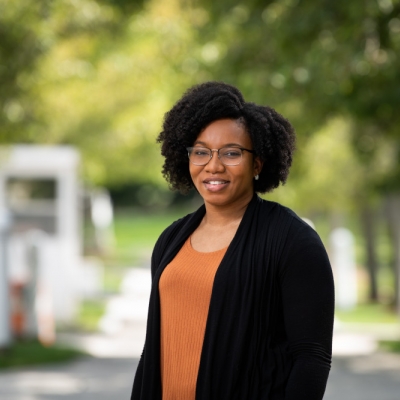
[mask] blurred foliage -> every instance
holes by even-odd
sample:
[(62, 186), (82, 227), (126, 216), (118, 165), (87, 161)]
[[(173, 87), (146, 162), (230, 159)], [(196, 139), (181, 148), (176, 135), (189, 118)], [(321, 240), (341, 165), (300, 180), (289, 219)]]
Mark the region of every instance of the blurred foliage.
[(10, 5), (0, 0), (0, 8), (8, 10), (0, 18), (2, 38), (0, 46), (0, 88), (0, 142), (7, 143), (73, 144), (80, 148), (84, 155), (83, 176), (91, 183), (112, 186), (132, 181), (160, 183), (161, 156), (154, 143), (160, 127), (163, 114), (182, 91), (197, 80), (204, 80), (201, 74), (193, 78), (198, 66), (185, 59), (195, 46), (191, 12), (187, 19), (178, 2), (151, 1), (143, 5), (139, 1), (132, 9), (128, 2), (83, 0), (40, 1), (25, 8), (25, 1), (17, 0)]
[[(116, 187), (132, 182), (138, 184), (151, 183), (166, 188), (160, 173), (162, 160), (155, 142), (164, 114), (188, 86), (209, 79), (223, 80), (237, 85), (248, 99), (273, 106), (293, 122), (298, 132), (298, 152), (291, 178), (291, 190), (285, 191), (290, 201), (304, 202), (303, 193), (319, 193), (310, 203), (336, 209), (339, 203), (352, 208), (360, 194), (399, 186), (400, 179), (398, 114), (396, 109), (400, 103), (400, 21), (398, 0), (367, 0), (361, 4), (340, 0), (335, 2), (308, 0), (263, 1), (252, 0), (243, 5), (231, 0), (216, 2), (205, 0), (138, 1), (116, 0), (43, 0), (35, 2), (0, 0), (1, 13), (0, 21), (0, 141), (4, 143), (66, 143), (78, 146), (84, 155), (83, 175), (88, 182)], [(338, 171), (354, 171), (348, 182), (343, 182)]]
[[(261, 1), (254, 0), (240, 6), (229, 0), (216, 3), (204, 0), (199, 2), (213, 17), (213, 22), (203, 28), (208, 45), (223, 60), (212, 67), (213, 76), (239, 85), (253, 101), (271, 104), (294, 122), (299, 134), (299, 148), (315, 131), (315, 127), (323, 126), (336, 116), (341, 116), (351, 124), (351, 142), (357, 156), (372, 172), (371, 163), (379, 165), (384, 152), (384, 163), (389, 164), (384, 173), (368, 175), (365, 183), (372, 188), (393, 186), (400, 188), (399, 152), (400, 132), (398, 128), (400, 116), (396, 111), (400, 102), (400, 0), (365, 0), (362, 4), (340, 0), (336, 2), (307, 0)], [(332, 135), (339, 141), (341, 132)]]

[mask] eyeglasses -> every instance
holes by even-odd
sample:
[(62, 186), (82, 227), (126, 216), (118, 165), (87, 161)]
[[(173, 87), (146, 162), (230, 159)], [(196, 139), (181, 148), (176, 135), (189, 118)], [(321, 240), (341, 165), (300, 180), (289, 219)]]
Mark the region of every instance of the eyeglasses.
[(211, 149), (204, 147), (197, 147), (187, 147), (188, 154), (190, 162), (195, 165), (202, 166), (206, 165), (210, 161), (213, 156), (213, 152), (217, 152), (219, 160), (225, 165), (229, 166), (233, 166), (241, 164), (243, 151), (254, 153), (254, 151), (247, 149), (239, 147), (223, 147), (219, 149)]

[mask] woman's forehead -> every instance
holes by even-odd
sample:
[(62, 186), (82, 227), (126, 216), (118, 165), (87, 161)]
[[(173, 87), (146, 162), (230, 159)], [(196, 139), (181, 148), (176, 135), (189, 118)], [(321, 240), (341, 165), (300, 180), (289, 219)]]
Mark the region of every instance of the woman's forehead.
[(212, 148), (217, 148), (229, 145), (238, 145), (244, 147), (251, 146), (251, 139), (244, 126), (239, 120), (229, 119), (222, 119), (213, 122), (200, 132), (194, 143), (196, 144), (219, 146)]

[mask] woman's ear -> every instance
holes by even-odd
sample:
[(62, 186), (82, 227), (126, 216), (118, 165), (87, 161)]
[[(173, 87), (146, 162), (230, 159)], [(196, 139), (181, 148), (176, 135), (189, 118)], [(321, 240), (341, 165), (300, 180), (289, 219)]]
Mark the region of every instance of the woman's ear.
[(264, 163), (258, 156), (254, 158), (254, 175), (259, 175), (261, 173), (263, 166)]

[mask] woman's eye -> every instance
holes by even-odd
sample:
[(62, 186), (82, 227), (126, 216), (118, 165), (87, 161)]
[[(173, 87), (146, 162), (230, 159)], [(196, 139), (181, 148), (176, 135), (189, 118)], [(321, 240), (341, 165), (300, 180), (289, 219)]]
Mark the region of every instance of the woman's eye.
[(209, 156), (209, 154), (207, 150), (203, 150), (199, 149), (201, 150), (194, 150), (194, 154), (197, 156)]
[(223, 152), (223, 154), (224, 157), (232, 158), (236, 158), (241, 156), (241, 152), (238, 150), (234, 149), (230, 149)]

